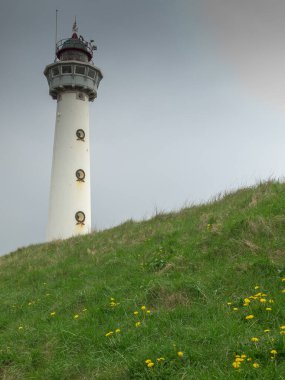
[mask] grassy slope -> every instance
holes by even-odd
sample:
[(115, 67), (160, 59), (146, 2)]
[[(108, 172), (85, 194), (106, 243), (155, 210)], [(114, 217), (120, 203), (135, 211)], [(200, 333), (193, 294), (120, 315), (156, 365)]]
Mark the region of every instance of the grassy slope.
[[(285, 324), (285, 295), (281, 291), (285, 286), (281, 280), (285, 275), (285, 184), (267, 183), (254, 188), (239, 190), (209, 204), (182, 210), (178, 213), (157, 216), (149, 221), (137, 223), (128, 222), (116, 228), (87, 236), (49, 244), (29, 247), (0, 258), (0, 298), (2, 303), (0, 317), (0, 378), (7, 379), (227, 379), (285, 379), (285, 335), (280, 335), (280, 326)], [(244, 298), (260, 291), (268, 294), (266, 305), (256, 300), (246, 307), (242, 306)], [(235, 352), (252, 357), (254, 361), (242, 364), (238, 371), (232, 367)], [(155, 363), (154, 368), (147, 368), (145, 359), (152, 359)], [(270, 359), (270, 351), (274, 347), (278, 352), (276, 359)], [(118, 328), (122, 331), (109, 337), (104, 334)], [(144, 305), (152, 311), (149, 316), (139, 308)], [(256, 317), (248, 321), (244, 318), (250, 313)], [(249, 341), (253, 336), (261, 339), (256, 343)], [(164, 357), (166, 362), (156, 363), (158, 357)], [(110, 306), (111, 297), (115, 298), (116, 306)], [(183, 351), (184, 357), (178, 358), (177, 351)], [(252, 362), (260, 364), (259, 368), (253, 368)], [(133, 314), (134, 310), (140, 311), (138, 317)], [(264, 307), (271, 307), (273, 311), (266, 311)], [(134, 326), (137, 321), (142, 322), (139, 327)], [(253, 289), (258, 283), (260, 290)], [(267, 328), (272, 331), (264, 333)]]

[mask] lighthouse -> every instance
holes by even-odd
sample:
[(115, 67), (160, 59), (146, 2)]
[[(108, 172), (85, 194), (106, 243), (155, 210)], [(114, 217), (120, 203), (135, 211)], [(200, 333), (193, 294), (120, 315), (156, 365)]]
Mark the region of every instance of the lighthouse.
[(77, 235), (91, 233), (91, 194), (90, 171), (90, 145), (89, 122), (89, 102), (93, 102), (96, 97), (99, 84), (103, 76), (101, 70), (95, 66), (92, 60), (95, 47), (93, 39), (89, 43), (80, 35), (75, 21), (72, 30), (71, 38), (63, 39), (56, 43), (55, 62), (45, 67), (44, 74), (48, 81), (50, 97), (57, 101), (52, 168), (50, 190), (49, 209), (47, 235), (47, 240), (64, 239)]

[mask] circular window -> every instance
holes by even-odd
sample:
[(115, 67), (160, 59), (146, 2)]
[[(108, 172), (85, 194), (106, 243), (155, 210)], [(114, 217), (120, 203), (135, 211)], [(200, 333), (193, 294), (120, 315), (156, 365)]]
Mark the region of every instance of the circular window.
[(80, 169), (78, 169), (75, 174), (76, 174), (77, 180), (80, 181), (84, 182), (85, 176), (85, 174), (84, 170)]
[(83, 129), (78, 129), (76, 132), (77, 139), (83, 141), (84, 141), (85, 135), (85, 133)]
[(80, 211), (78, 211), (77, 213), (76, 211), (75, 218), (78, 224), (84, 224), (85, 219), (85, 215), (84, 212)]

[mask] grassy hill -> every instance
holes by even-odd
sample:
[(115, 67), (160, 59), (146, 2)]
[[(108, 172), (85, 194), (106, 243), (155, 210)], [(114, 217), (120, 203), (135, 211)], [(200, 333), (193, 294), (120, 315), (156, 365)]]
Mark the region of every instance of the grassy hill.
[(21, 249), (0, 259), (0, 379), (7, 379), (192, 379), (285, 379), (285, 184), (270, 182), (253, 188), (243, 189), (207, 204), (184, 209), (177, 213), (158, 215), (151, 220), (137, 223), (130, 221), (112, 229), (82, 237)]

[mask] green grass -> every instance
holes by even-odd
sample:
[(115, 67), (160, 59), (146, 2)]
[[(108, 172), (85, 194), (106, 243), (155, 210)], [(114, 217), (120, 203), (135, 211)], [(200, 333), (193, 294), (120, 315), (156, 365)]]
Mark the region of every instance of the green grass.
[[(161, 214), (148, 221), (138, 222), (129, 221), (115, 228), (83, 237), (25, 248), (0, 258), (0, 297), (1, 301), (0, 326), (0, 379), (7, 379), (175, 379), (285, 379), (285, 335), (280, 334), (280, 327), (285, 325), (285, 282), (281, 282), (285, 275), (285, 183), (269, 182), (253, 188), (243, 189), (204, 205), (184, 209), (177, 213)], [(232, 367), (236, 354), (248, 355), (237, 370)], [(260, 292), (267, 295), (251, 299), (249, 306), (243, 306), (243, 299)], [(149, 358), (156, 364), (149, 369), (145, 362)], [(253, 320), (244, 319), (249, 314), (254, 314)], [(278, 351), (272, 360), (272, 348)], [(257, 337), (259, 342), (251, 342), (251, 337)], [(150, 314), (140, 309), (145, 305)], [(166, 359), (157, 363), (159, 356)], [(260, 298), (266, 298), (266, 303), (260, 302)], [(260, 368), (254, 368), (253, 363), (259, 364)], [(183, 351), (183, 358), (176, 354)], [(115, 332), (106, 338), (109, 331)], [(134, 326), (140, 320), (141, 326)]]

